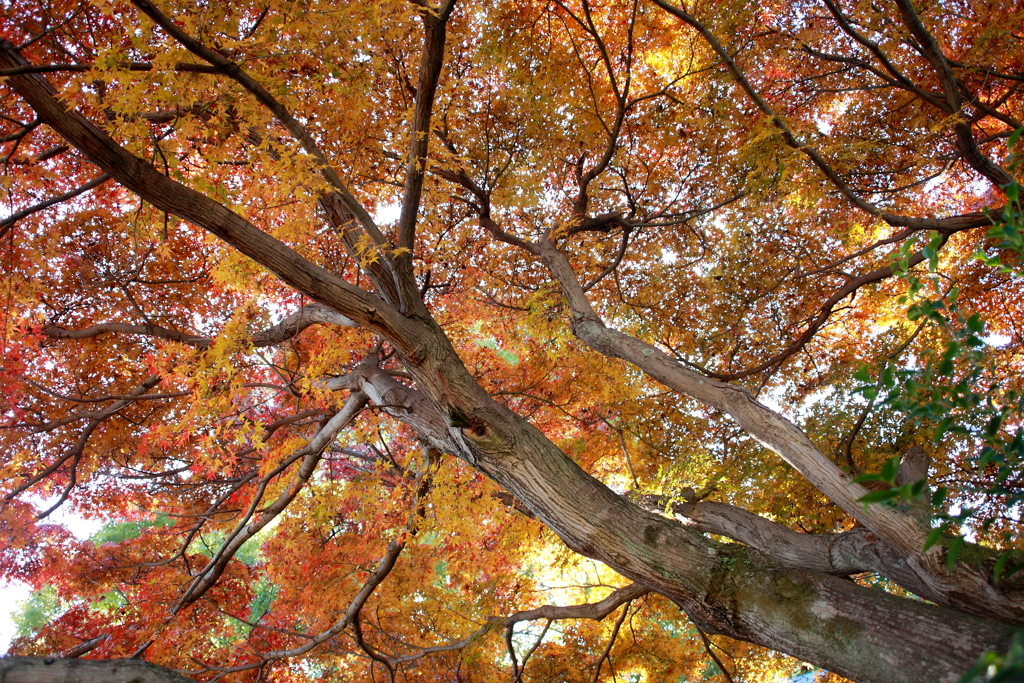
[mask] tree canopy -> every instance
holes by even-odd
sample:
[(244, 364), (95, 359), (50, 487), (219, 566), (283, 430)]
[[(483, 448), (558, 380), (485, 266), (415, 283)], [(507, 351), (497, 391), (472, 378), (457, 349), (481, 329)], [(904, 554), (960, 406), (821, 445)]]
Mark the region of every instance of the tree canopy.
[[(12, 654), (144, 660), (205, 681), (600, 681), (775, 680), (810, 665), (856, 681), (955, 681), (987, 651), (1005, 652), (1024, 617), (1020, 546), (1023, 253), (1012, 151), (1024, 112), (1024, 10), (1016, 3), (980, 0), (781, 1), (551, 0), (512, 3), (283, 0), (5, 0), (0, 23), (3, 308), (0, 446), (0, 571), (38, 588)], [(106, 524), (88, 541), (50, 520), (60, 507)]]

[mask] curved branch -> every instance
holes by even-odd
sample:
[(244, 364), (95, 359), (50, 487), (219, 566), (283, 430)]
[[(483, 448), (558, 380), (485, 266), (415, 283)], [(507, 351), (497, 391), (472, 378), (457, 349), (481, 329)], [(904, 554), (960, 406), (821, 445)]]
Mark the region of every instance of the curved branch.
[[(518, 622), (545, 619), (550, 623), (557, 620), (574, 619), (587, 619), (600, 621), (624, 604), (648, 594), (651, 590), (637, 584), (630, 584), (615, 590), (607, 597), (596, 603), (568, 606), (545, 605), (535, 609), (517, 612), (507, 617), (490, 617), (483, 626), (462, 640), (442, 645), (419, 649), (414, 653), (388, 660), (394, 665), (411, 662), (433, 653), (446, 652), (464, 649), (477, 639), (497, 627), (505, 627), (506, 636)], [(544, 634), (525, 656), (521, 666), (515, 659), (514, 651), (510, 651), (515, 667), (514, 675), (521, 675), (522, 669), (542, 638)]]
[(513, 624), (523, 621), (541, 619), (559, 620), (564, 619), (590, 619), (599, 621), (625, 603), (640, 597), (650, 592), (649, 588), (634, 583), (617, 589), (604, 599), (595, 603), (562, 607), (558, 606), (547, 605), (537, 608), (518, 612), (506, 618), (505, 624)]
[(620, 247), (610, 263), (604, 270), (583, 286), (584, 292), (588, 291), (616, 269), (620, 264), (626, 252), (629, 241), (630, 229), (624, 227)]
[[(315, 303), (302, 308), (271, 327), (254, 335), (249, 341), (253, 347), (259, 348), (278, 345), (296, 336), (309, 327), (319, 324), (331, 324), (346, 327), (356, 327), (356, 322), (324, 305)], [(116, 323), (101, 323), (83, 329), (71, 330), (48, 325), (41, 328), (41, 333), (56, 339), (89, 339), (106, 333), (143, 335), (187, 344), (201, 350), (209, 349), (214, 340), (209, 337), (189, 334), (151, 324), (143, 325)]]

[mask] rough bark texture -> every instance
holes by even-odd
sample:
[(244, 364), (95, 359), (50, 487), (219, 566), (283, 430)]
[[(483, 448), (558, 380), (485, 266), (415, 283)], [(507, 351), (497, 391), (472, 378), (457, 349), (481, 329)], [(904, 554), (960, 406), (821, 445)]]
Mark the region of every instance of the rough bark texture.
[(195, 683), (192, 679), (159, 666), (138, 660), (128, 659), (98, 661), (92, 660), (27, 657), (0, 657), (0, 682), (5, 683)]

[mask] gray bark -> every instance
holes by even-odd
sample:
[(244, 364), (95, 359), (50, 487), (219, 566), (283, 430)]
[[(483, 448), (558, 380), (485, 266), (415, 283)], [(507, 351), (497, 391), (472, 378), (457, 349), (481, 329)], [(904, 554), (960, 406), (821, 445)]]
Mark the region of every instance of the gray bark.
[(144, 661), (131, 659), (95, 660), (25, 657), (2, 657), (0, 661), (0, 682), (5, 683), (196, 683), (192, 679), (162, 667)]

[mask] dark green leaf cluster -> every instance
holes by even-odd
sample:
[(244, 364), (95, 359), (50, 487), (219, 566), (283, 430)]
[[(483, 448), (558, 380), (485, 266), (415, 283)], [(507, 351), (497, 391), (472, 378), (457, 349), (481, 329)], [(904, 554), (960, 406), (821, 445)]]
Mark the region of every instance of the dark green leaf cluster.
[[(909, 304), (907, 318), (935, 331), (945, 340), (940, 352), (924, 351), (915, 366), (896, 369), (886, 364), (875, 381), (865, 366), (855, 376), (863, 385), (857, 390), (870, 400), (884, 393), (884, 404), (918, 424), (934, 425), (933, 435), (936, 443), (949, 433), (977, 446), (977, 454), (971, 460), (980, 483), (965, 492), (999, 500), (1006, 511), (1019, 507), (1024, 500), (1024, 393), (1002, 386), (992, 356), (992, 347), (985, 339), (985, 322), (978, 313), (967, 316), (960, 309), (956, 286), (943, 290), (938, 273), (938, 252), (944, 240), (935, 232), (921, 252), (930, 266), (927, 282), (909, 268), (910, 255), (915, 246), (912, 239), (902, 246), (894, 265), (909, 285), (909, 292), (900, 301)], [(964, 542), (959, 529), (971, 519), (987, 532), (995, 519), (979, 517), (977, 509), (961, 504), (954, 514), (944, 509), (948, 493), (943, 486), (929, 491), (925, 480), (897, 485), (898, 457), (883, 464), (881, 472), (861, 475), (856, 482), (878, 481), (888, 486), (883, 490), (875, 490), (860, 499), (864, 503), (882, 503), (897, 506), (920, 506), (926, 497), (932, 505), (932, 528), (925, 549), (949, 536), (948, 559), (952, 570)], [(973, 257), (1016, 278), (1023, 274), (1003, 264), (1024, 258), (1024, 241), (1018, 183), (1004, 187), (1009, 202), (988, 233), (988, 244), (977, 249)], [(1024, 565), (1008, 566), (1010, 555), (1007, 550), (994, 567), (994, 580), (1005, 579)], [(931, 283), (931, 296), (926, 296), (927, 283)]]

